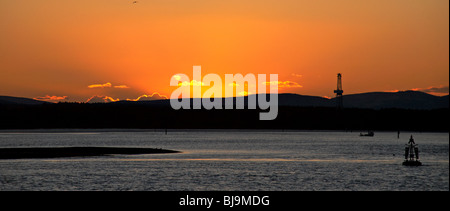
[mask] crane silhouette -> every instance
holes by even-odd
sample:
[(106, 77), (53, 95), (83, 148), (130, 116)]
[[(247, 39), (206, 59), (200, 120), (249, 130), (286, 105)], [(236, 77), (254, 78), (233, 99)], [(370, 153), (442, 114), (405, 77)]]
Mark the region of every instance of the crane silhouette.
[(343, 98), (342, 79), (341, 80), (342, 76), (341, 73), (338, 73), (337, 78), (338, 76), (337, 85), (337, 89), (333, 92), (336, 93), (336, 105), (338, 109), (344, 108), (343, 107)]

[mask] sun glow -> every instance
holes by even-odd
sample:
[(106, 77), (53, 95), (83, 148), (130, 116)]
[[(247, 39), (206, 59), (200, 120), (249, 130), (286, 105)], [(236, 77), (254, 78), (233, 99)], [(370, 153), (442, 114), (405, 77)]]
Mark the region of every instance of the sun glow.
[[(342, 72), (345, 76), (346, 94), (388, 90), (417, 90), (438, 95), (448, 94), (449, 74), (449, 1), (398, 0), (394, 1), (370, 1), (350, 0), (342, 2), (333, 0), (315, 1), (277, 1), (273, 0), (217, 1), (204, 0), (188, 1), (141, 1), (135, 5), (127, 1), (79, 0), (56, 1), (50, 0), (23, 0), (18, 1), (0, 1), (0, 24), (3, 30), (0, 36), (0, 85), (1, 95), (22, 96), (33, 98), (45, 96), (64, 96), (75, 101), (83, 102), (93, 96), (109, 96), (113, 99), (135, 99), (142, 95), (155, 92), (168, 96), (176, 88), (168, 85), (172, 77), (181, 82), (180, 86), (207, 87), (201, 79), (184, 80), (177, 73), (188, 72), (194, 64), (202, 64), (205, 74), (214, 73), (223, 77), (227, 74), (278, 74), (278, 85), (280, 92), (324, 96), (331, 95), (336, 86), (335, 73)], [(255, 93), (249, 85), (245, 91), (249, 93)], [(230, 84), (221, 84), (222, 91)], [(231, 84), (238, 87), (244, 84)]]

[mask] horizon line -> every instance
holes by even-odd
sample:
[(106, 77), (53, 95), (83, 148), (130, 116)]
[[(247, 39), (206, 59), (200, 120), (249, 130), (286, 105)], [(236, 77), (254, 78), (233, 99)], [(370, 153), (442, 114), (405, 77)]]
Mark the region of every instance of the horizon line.
[[(315, 97), (324, 99), (331, 100), (336, 98), (336, 96), (331, 97), (325, 96), (308, 95), (296, 93), (259, 93), (255, 94), (251, 94), (243, 96), (221, 97), (213, 97), (208, 99), (220, 99), (233, 98), (237, 98), (262, 95), (262, 94), (269, 95), (294, 95), (311, 97)], [(355, 93), (344, 95), (343, 96), (357, 95), (360, 94), (383, 93), (395, 93), (414, 92), (421, 93), (429, 95), (436, 97), (444, 97), (449, 96), (449, 92), (443, 95), (437, 95), (417, 90), (407, 90), (399, 91), (395, 90), (397, 91), (379, 91), (367, 92)], [(23, 98), (42, 102), (53, 103), (73, 103), (91, 103), (88, 101), (59, 101), (55, 102), (37, 99), (35, 99), (39, 97), (32, 98), (28, 97), (16, 96), (4, 95), (0, 95), (0, 97), (1, 97)], [(138, 101), (140, 100), (135, 100), (125, 99), (121, 100), (117, 98), (119, 100), (111, 101), (112, 102), (133, 102), (154, 101), (158, 101), (176, 99), (174, 98), (167, 98), (167, 97), (164, 99), (144, 100)], [(203, 99), (204, 97), (197, 98), (191, 97), (187, 98), (177, 98), (180, 99)], [(111, 103), (109, 102), (92, 102), (95, 103)], [(93, 96), (97, 96), (99, 95), (95, 95)], [(107, 97), (109, 96), (104, 96)], [(207, 99), (209, 98), (204, 98)]]

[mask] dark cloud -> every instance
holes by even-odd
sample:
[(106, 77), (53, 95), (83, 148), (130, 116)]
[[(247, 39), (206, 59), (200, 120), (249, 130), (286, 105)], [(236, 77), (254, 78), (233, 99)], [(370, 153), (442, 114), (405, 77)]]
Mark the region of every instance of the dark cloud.
[(32, 99), (43, 101), (56, 102), (63, 101), (67, 99), (67, 96), (53, 96), (47, 95), (43, 97), (36, 97)]
[(419, 91), (431, 94), (442, 95), (450, 94), (449, 93), (449, 86), (446, 86), (443, 85), (436, 87), (421, 88), (411, 89), (414, 91)]

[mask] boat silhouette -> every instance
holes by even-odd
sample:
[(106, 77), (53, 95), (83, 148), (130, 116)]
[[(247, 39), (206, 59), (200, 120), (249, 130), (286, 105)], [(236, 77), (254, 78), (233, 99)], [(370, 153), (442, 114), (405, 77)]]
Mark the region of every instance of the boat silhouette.
[(360, 136), (366, 136), (373, 137), (374, 136), (374, 132), (372, 131), (368, 131), (368, 133), (366, 134), (360, 133)]

